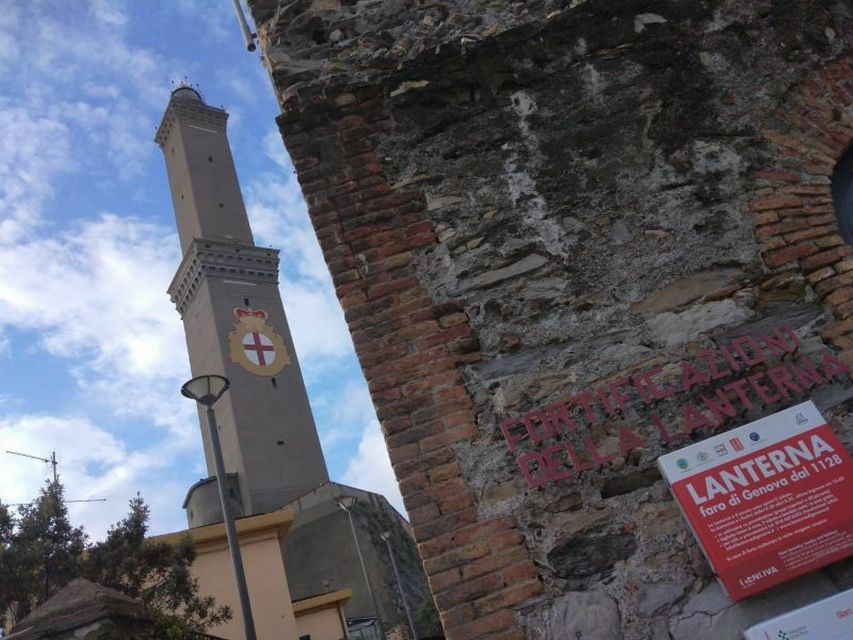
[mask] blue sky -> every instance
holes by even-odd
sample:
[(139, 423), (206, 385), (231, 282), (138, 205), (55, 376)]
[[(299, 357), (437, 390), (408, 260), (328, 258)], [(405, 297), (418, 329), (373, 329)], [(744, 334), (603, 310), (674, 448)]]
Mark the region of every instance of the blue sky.
[[(124, 1), (120, 0), (34, 1), (5, 3), (0, 16), (0, 419), (0, 451), (13, 450), (46, 457), (56, 449), (68, 499), (108, 497), (108, 502), (71, 504), (72, 518), (97, 537), (125, 513), (128, 500), (139, 490), (152, 507), (153, 534), (185, 527), (181, 506), (187, 487), (206, 474), (194, 406), (178, 394), (189, 374), (182, 325), (165, 292), (181, 258), (161, 152), (152, 140), (174, 82), (186, 78), (200, 87), (207, 103), (229, 110), (229, 138), (257, 243), (281, 249), (281, 290), (332, 479), (383, 493), (401, 510), (402, 504), (360, 368), (290, 164), (273, 122), (278, 110), (259, 54), (246, 52), (229, 0)], [(49, 472), (47, 464), (1, 453), (0, 500), (7, 503), (31, 501)]]

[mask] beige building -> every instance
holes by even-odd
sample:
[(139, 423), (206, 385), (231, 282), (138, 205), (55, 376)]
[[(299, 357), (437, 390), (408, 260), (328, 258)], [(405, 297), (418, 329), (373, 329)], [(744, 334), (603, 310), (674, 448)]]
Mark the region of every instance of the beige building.
[[(238, 519), (236, 525), (258, 640), (300, 639), (305, 640), (344, 640), (348, 637), (343, 607), (351, 595), (349, 588), (292, 602), (280, 546), (293, 521), (293, 514), (289, 511), (278, 511), (272, 513)], [(193, 566), (193, 574), (198, 580), (201, 593), (214, 597), (219, 604), (228, 605), (235, 614), (228, 623), (208, 630), (212, 634), (230, 640), (245, 640), (238, 597), (224, 524), (218, 523), (154, 537), (151, 542), (176, 543), (185, 536), (189, 536), (194, 544), (197, 556)]]
[[(298, 635), (300, 639), (308, 638), (315, 639), (347, 638), (345, 631), (347, 627), (343, 604), (353, 595), (351, 589), (340, 590), (293, 602), (293, 610), (296, 617)], [(333, 611), (337, 614), (332, 616)]]

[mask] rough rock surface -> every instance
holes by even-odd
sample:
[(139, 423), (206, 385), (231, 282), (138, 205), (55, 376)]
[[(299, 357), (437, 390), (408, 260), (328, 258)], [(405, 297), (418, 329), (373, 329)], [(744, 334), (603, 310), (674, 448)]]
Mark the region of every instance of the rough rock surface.
[[(633, 396), (620, 410), (583, 423), (537, 443), (525, 436), (512, 452), (499, 425), (514, 417), (542, 429), (553, 403), (655, 367), (660, 385), (677, 384), (682, 362), (744, 334), (761, 335), (786, 323), (803, 341), (797, 359), (831, 352), (853, 363), (853, 261), (838, 232), (828, 186), (833, 167), (853, 137), (850, 5), (833, 0), (761, 0), (489, 1), (254, 0), (249, 2), (284, 115), (279, 120), (361, 358), (436, 598), (449, 637), (499, 637), (514, 625), (528, 638), (731, 639), (759, 618), (853, 584), (846, 563), (743, 604), (733, 604), (717, 591), (710, 568), (653, 466), (658, 455), (681, 444), (662, 440), (645, 405)], [(841, 375), (818, 389), (756, 405), (690, 436), (696, 440), (811, 397), (830, 418), (843, 443), (853, 444), (849, 381)], [(526, 483), (517, 456), (552, 443), (574, 446), (580, 459), (560, 466), (561, 480)], [(702, 403), (699, 390), (655, 402), (660, 422), (673, 432), (683, 427), (682, 403)], [(508, 564), (528, 556), (542, 589), (515, 587)], [(626, 425), (645, 443), (620, 449)], [(585, 611), (599, 611), (606, 631), (594, 629)], [(772, 358), (747, 367), (754, 373), (779, 364)], [(507, 562), (485, 559), (490, 548)]]
[(803, 578), (797, 585), (783, 585), (734, 607), (717, 582), (712, 582), (688, 599), (680, 613), (673, 620), (670, 630), (672, 640), (709, 640), (736, 639), (740, 637), (742, 630), (763, 621), (836, 593), (837, 586), (820, 573)]
[(537, 630), (532, 637), (536, 640), (556, 640), (571, 639), (594, 640), (623, 640), (619, 628), (619, 613), (615, 601), (600, 592), (569, 592), (556, 601), (553, 606), (531, 625)]

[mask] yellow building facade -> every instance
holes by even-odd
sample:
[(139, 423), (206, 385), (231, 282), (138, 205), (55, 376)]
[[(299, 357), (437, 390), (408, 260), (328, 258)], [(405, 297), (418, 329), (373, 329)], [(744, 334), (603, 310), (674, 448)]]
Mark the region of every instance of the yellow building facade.
[[(343, 606), (352, 594), (349, 589), (319, 595), (296, 602), (291, 601), (281, 549), (281, 544), (293, 521), (293, 513), (287, 510), (238, 519), (236, 525), (256, 631), (258, 640), (346, 640), (347, 634)], [(176, 544), (186, 535), (192, 540), (197, 555), (192, 568), (194, 577), (198, 580), (200, 593), (214, 597), (218, 604), (230, 606), (234, 614), (229, 622), (207, 631), (226, 640), (245, 640), (237, 591), (224, 523), (220, 523), (153, 537), (150, 541)]]

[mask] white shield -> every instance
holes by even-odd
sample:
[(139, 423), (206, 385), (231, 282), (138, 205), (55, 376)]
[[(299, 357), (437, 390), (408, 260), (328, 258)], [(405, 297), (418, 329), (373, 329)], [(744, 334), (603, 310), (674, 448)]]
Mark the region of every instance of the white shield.
[(249, 361), (258, 366), (269, 366), (275, 361), (276, 355), (275, 348), (271, 340), (265, 334), (254, 332), (246, 334), (242, 339), (242, 343), (245, 355)]

